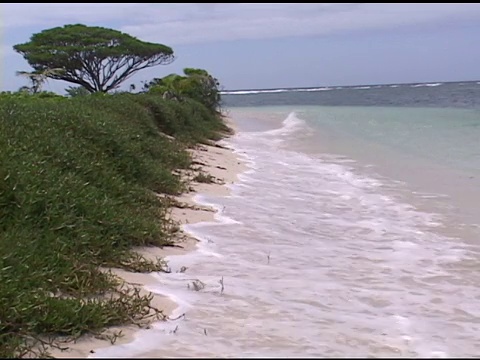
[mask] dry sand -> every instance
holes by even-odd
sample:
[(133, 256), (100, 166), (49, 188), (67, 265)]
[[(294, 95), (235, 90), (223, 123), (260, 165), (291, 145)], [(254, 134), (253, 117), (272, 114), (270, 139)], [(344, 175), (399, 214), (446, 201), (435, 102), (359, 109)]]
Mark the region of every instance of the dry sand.
[[(192, 207), (179, 208), (175, 207), (171, 209), (171, 217), (182, 224), (189, 224), (214, 220), (214, 209), (198, 205), (192, 199), (197, 193), (220, 196), (225, 196), (229, 194), (229, 188), (223, 185), (234, 183), (237, 179), (237, 175), (246, 170), (245, 164), (239, 160), (232, 150), (216, 144), (216, 146), (201, 145), (196, 150), (191, 150), (196, 166), (201, 167), (203, 172), (211, 175), (216, 179), (216, 183), (203, 183), (191, 182), (191, 192), (178, 196), (177, 200)], [(111, 346), (110, 340), (102, 340), (90, 335), (79, 338), (75, 343), (64, 344), (69, 350), (62, 351), (55, 349), (50, 350), (51, 355), (58, 358), (86, 358), (97, 349)], [(180, 255), (196, 249), (197, 240), (182, 232), (176, 241), (176, 247), (157, 248), (153, 247), (133, 249), (148, 258), (164, 257), (172, 255)], [(141, 288), (146, 285), (158, 283), (150, 274), (133, 273), (118, 269), (111, 269), (113, 273), (122, 278), (125, 282)], [(112, 327), (107, 330), (105, 334), (112, 334), (121, 330), (122, 336), (117, 339), (115, 344), (124, 344), (132, 341), (134, 335), (140, 328), (135, 325)], [(152, 305), (163, 311), (164, 315), (169, 316), (177, 306), (172, 300), (161, 295), (153, 294)], [(226, 120), (228, 125), (235, 130), (234, 124), (230, 120)], [(143, 290), (144, 295), (149, 292)]]

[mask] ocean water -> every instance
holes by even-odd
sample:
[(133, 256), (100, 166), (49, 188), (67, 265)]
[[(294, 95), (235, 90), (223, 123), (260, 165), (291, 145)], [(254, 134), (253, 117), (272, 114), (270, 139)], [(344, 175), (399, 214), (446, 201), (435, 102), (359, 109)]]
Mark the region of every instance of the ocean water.
[[(474, 82), (449, 84), (440, 83), (305, 89), (244, 90), (224, 95), (229, 114), (239, 126), (238, 134), (225, 141), (250, 167), (231, 188), (231, 195), (226, 197), (196, 196), (196, 202), (213, 206), (218, 210), (215, 222), (187, 225), (184, 229), (201, 240), (198, 251), (168, 258), (173, 274), (155, 274), (159, 284), (148, 289), (172, 297), (180, 305), (173, 316), (180, 319), (156, 324), (152, 330), (139, 332), (134, 342), (97, 351), (96, 357), (477, 357), (480, 353), (480, 102), (480, 84)], [(175, 272), (183, 266), (189, 267), (185, 273)]]

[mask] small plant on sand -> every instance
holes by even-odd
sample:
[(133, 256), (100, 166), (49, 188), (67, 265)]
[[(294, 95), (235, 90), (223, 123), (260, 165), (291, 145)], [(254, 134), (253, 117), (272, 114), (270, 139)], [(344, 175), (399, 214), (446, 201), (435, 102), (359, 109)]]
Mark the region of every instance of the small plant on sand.
[(200, 172), (200, 173), (196, 175), (193, 179), (193, 181), (195, 181), (199, 183), (206, 183), (208, 184), (215, 183), (215, 177), (209, 174), (203, 173), (205, 172)]
[(166, 262), (163, 258), (158, 257), (154, 260), (147, 259), (142, 255), (135, 252), (131, 252), (126, 254), (124, 259), (120, 263), (119, 265), (126, 270), (133, 272), (149, 273), (154, 272), (163, 272), (170, 273), (171, 271)]
[(196, 279), (189, 283), (187, 284), (187, 288), (195, 291), (199, 291), (205, 288), (206, 284), (201, 281), (197, 279)]

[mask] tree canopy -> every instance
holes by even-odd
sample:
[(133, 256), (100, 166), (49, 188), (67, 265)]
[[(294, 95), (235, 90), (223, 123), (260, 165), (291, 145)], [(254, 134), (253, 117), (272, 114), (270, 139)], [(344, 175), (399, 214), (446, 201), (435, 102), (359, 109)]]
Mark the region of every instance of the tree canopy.
[(162, 78), (155, 78), (145, 86), (151, 92), (155, 92), (162, 93), (164, 97), (180, 100), (183, 98), (190, 98), (200, 102), (212, 111), (216, 111), (220, 105), (220, 92), (218, 88), (219, 84), (218, 80), (211, 75), (204, 69), (190, 68), (184, 68), (184, 76), (176, 74), (171, 74)]
[(116, 30), (100, 27), (91, 27), (80, 24), (75, 24), (45, 30), (39, 33), (32, 35), (29, 42), (12, 47), (25, 58), (35, 71), (44, 73), (50, 69), (61, 69), (61, 71), (47, 72), (49, 78), (70, 82), (81, 86), (90, 92), (107, 92), (117, 87), (139, 70), (158, 65), (171, 63), (174, 59), (173, 49), (165, 45), (145, 42), (134, 37)]

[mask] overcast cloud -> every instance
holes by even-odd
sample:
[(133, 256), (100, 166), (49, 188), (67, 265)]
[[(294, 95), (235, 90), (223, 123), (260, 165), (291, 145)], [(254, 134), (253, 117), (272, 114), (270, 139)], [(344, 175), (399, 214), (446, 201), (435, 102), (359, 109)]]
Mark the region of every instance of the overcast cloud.
[(66, 23), (100, 24), (115, 21), (121, 24), (120, 29), (144, 40), (155, 41), (163, 41), (173, 44), (193, 43), (226, 40), (275, 38), (289, 36), (320, 35), (343, 31), (352, 31), (366, 29), (379, 29), (450, 20), (480, 19), (480, 4), (360, 4), (356, 3), (332, 4), (248, 4), (244, 3), (234, 4), (120, 4), (61, 4), (37, 3), (35, 4), (2, 4), (3, 15), (2, 20), (4, 28), (11, 29), (32, 26), (48, 27)]
[(3, 43), (0, 49), (0, 58), (14, 57), (17, 62), (24, 60), (10, 48), (14, 44), (27, 41), (33, 32), (70, 23), (80, 23), (115, 28), (147, 41), (157, 42), (187, 50), (189, 46), (218, 43), (218, 52), (223, 53), (222, 43), (255, 40), (261, 41), (291, 38), (340, 36), (354, 36), (368, 31), (380, 34), (384, 31), (400, 31), (419, 26), (427, 26), (441, 30), (444, 24), (461, 24), (480, 22), (480, 4), (372, 4), (368, 3), (322, 4), (248, 4), (244, 3), (234, 4), (146, 4), (120, 4), (51, 4), (47, 3), (17, 4), (0, 4), (1, 24), (3, 31)]

